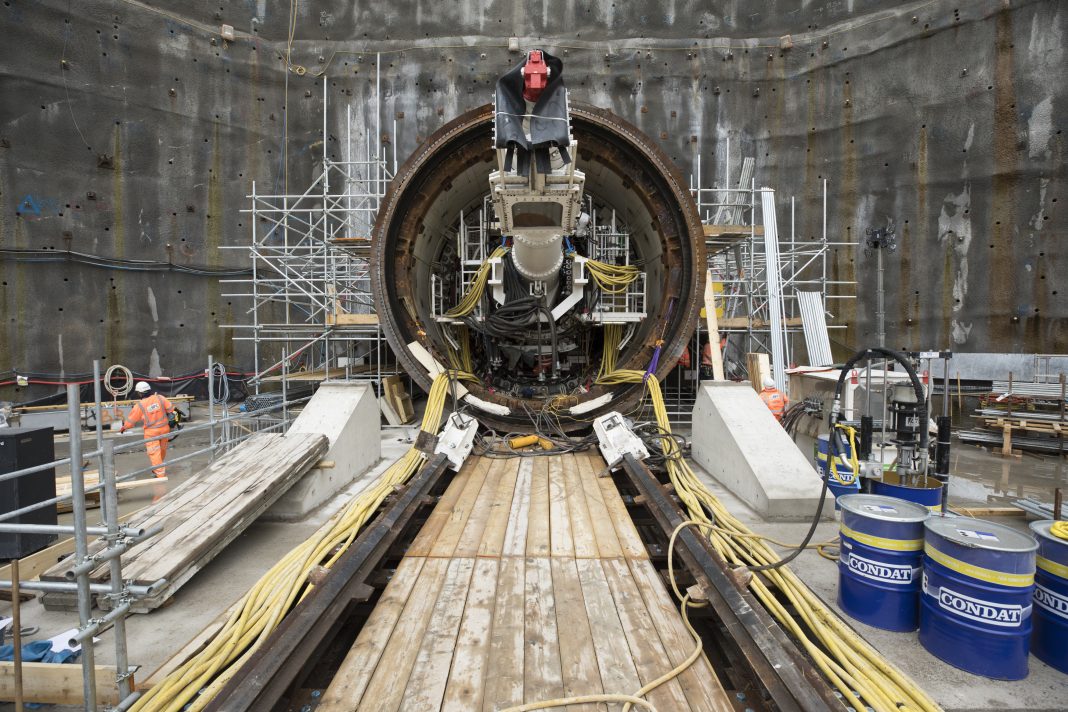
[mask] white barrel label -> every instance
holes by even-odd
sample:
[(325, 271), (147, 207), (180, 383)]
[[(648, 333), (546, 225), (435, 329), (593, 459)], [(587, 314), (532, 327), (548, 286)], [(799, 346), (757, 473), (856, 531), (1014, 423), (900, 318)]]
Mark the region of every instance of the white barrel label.
[(938, 590), (937, 599), (940, 607), (958, 616), (979, 622), (1001, 627), (1019, 627), (1022, 623), (1025, 613), (1025, 608), (1019, 605), (996, 603), (973, 598), (943, 587)]
[(848, 569), (860, 576), (887, 583), (901, 585), (910, 584), (914, 579), (915, 571), (911, 565), (889, 564), (875, 561), (859, 556), (854, 553), (850, 553), (845, 556)]
[(1068, 597), (1057, 593), (1039, 584), (1035, 588), (1033, 600), (1035, 604), (1053, 614), (1063, 618), (1068, 619)]

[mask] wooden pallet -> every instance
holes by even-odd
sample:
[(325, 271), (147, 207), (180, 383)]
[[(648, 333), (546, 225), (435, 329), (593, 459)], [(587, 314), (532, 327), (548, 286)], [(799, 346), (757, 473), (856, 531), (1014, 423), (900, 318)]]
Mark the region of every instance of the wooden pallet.
[[(145, 586), (164, 578), (167, 583), (156, 596), (135, 601), (133, 611), (148, 612), (166, 603), (180, 587), (208, 563), (323, 457), (329, 447), (326, 436), (256, 434), (169, 493), (130, 525), (148, 529), (162, 524), (163, 532), (136, 545), (122, 557), (124, 579)], [(47, 610), (67, 610), (77, 600), (70, 594), (49, 593), (41, 598)], [(74, 565), (71, 556), (40, 575), (42, 580), (65, 580), (65, 573)], [(104, 563), (89, 574), (92, 582), (105, 583), (109, 580), (108, 565)], [(96, 540), (89, 545), (91, 554), (102, 549), (102, 541)], [(105, 608), (107, 600), (100, 596), (98, 603)]]
[(1013, 433), (1037, 433), (1050, 436), (1054, 438), (1061, 438), (1066, 434), (1066, 430), (1061, 423), (1037, 420), (1029, 420), (1025, 418), (1015, 418), (986, 416), (979, 419), (983, 427), (1002, 434), (1002, 448), (994, 453), (1006, 456), (1022, 456), (1020, 450), (1013, 450)]
[[(159, 478), (151, 477), (150, 478), (120, 482), (115, 485), (120, 497), (123, 491), (147, 486), (157, 486), (166, 485), (169, 479), (165, 477)], [(68, 475), (56, 478), (56, 496), (69, 496), (72, 490), (71, 477)], [(101, 489), (85, 493), (86, 509), (100, 508)], [(83, 473), (85, 488), (93, 487), (99, 484), (99, 478), (97, 470), (88, 470)], [(74, 510), (70, 500), (57, 503), (57, 513), (68, 513)]]
[[(319, 712), (361, 709), (488, 710), (564, 696), (601, 693), (631, 693), (684, 661), (695, 645), (649, 557), (612, 480), (596, 477), (605, 464), (597, 455), (579, 454), (505, 460), (472, 457), (453, 481), (405, 555), (318, 706)], [(650, 693), (649, 700), (661, 710), (729, 710), (733, 708), (704, 655), (684, 673)]]

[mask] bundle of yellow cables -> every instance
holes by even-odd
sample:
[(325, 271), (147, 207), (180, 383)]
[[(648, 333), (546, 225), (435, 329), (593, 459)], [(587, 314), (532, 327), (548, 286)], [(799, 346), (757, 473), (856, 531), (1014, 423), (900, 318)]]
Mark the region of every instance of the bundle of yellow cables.
[(509, 248), (501, 246), (494, 250), (490, 257), (481, 264), (473, 279), (468, 291), (454, 308), (446, 312), (445, 316), (451, 318), (459, 318), (470, 315), (478, 305), (488, 280), (490, 269), (489, 259), (502, 257), (508, 252)]
[(603, 292), (610, 294), (623, 294), (627, 288), (638, 276), (641, 271), (634, 265), (615, 265), (592, 259), (586, 259), (586, 267), (597, 285)]
[(598, 381), (616, 370), (616, 365), (619, 347), (622, 337), (622, 324), (608, 324), (604, 326), (603, 335), (603, 345), (601, 365), (597, 377)]
[[(351, 544), (388, 495), (398, 486), (410, 479), (426, 458), (422, 453), (412, 448), (381, 475), (379, 479), (327, 522), (310, 538), (292, 550), (260, 579), (239, 603), (222, 628), (204, 650), (175, 670), (160, 683), (146, 692), (131, 709), (137, 711), (179, 712), (191, 701), (190, 712), (203, 709), (235, 673), (263, 643), (293, 606), (311, 590), (307, 575), (317, 566), (330, 568)], [(450, 375), (443, 373), (435, 377), (421, 425), (423, 431), (434, 434), (438, 430), (449, 386)]]
[[(912, 681), (842, 622), (835, 613), (825, 606), (790, 569), (782, 567), (755, 574), (749, 587), (779, 623), (791, 632), (851, 707), (860, 712), (865, 712), (868, 706), (879, 712), (907, 710), (939, 711), (938, 705)], [(700, 524), (700, 529), (709, 532), (709, 541), (731, 566), (756, 566), (779, 561), (779, 555), (729, 512), (696, 476), (671, 438), (663, 438), (670, 479), (691, 520)], [(646, 382), (657, 422), (664, 432), (670, 432), (670, 424), (658, 381), (651, 376)], [(635, 383), (644, 380), (644, 371), (620, 370), (598, 379), (601, 384)], [(785, 596), (797, 611), (798, 618), (792, 616), (774, 590)]]

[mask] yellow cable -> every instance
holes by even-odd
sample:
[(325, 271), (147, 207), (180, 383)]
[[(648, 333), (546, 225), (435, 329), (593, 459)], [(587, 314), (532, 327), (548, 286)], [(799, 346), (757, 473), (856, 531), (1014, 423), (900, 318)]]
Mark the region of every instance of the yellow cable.
[(489, 259), (503, 257), (509, 250), (505, 247), (497, 247), (488, 259), (481, 264), (466, 294), (462, 297), (457, 305), (445, 313), (446, 318), (460, 318), (471, 314), (478, 305), (488, 280), (490, 269)]
[[(219, 631), (201, 652), (188, 660), (143, 695), (131, 709), (174, 712), (187, 709), (194, 712), (207, 705), (241, 666), (265, 641), (296, 602), (305, 597), (312, 587), (308, 580), (309, 573), (318, 566), (330, 568), (351, 544), (362, 528), (374, 515), (387, 496), (413, 476), (425, 459), (421, 452), (412, 448), (391, 466), (369, 487), (323, 525), (313, 536), (290, 551), (251, 588)], [(436, 433), (440, 424), (451, 377), (462, 378), (471, 375), (451, 372), (438, 375), (433, 381), (421, 426), (424, 432)]]
[(860, 468), (856, 442), (856, 429), (852, 427), (837, 423), (835, 427), (846, 431), (851, 453), (850, 461), (843, 455), (837, 456), (852, 468), (854, 479), (853, 483), (848, 483), (842, 480), (837, 471), (837, 463), (830, 463), (830, 455), (831, 447), (828, 441), (828, 472), (839, 484), (847, 486), (856, 482), (856, 478), (858, 478)]
[(601, 365), (597, 377), (598, 380), (615, 370), (619, 347), (622, 339), (622, 324), (608, 324), (604, 326), (603, 335), (603, 345)]
[[(750, 581), (750, 589), (779, 623), (792, 634), (820, 670), (842, 695), (846, 704), (859, 712), (865, 712), (868, 706), (879, 712), (896, 712), (901, 709), (937, 712), (940, 708), (928, 695), (839, 619), (790, 569), (783, 567), (762, 572)], [(681, 455), (677, 443), (669, 439), (664, 441), (670, 480), (690, 518), (708, 530), (709, 542), (731, 567), (772, 564), (780, 559), (777, 553), (728, 511), (697, 477)], [(658, 425), (670, 433), (670, 423), (658, 381), (637, 370), (618, 370), (598, 379), (598, 383), (607, 385), (645, 381)], [(783, 597), (796, 612), (796, 619), (784, 604)]]
[(639, 276), (640, 270), (634, 265), (615, 265), (592, 259), (586, 259), (586, 267), (594, 281), (601, 290), (609, 294), (624, 294), (627, 288)]
[(1068, 521), (1055, 521), (1051, 526), (1050, 531), (1052, 535), (1059, 538), (1068, 540)]

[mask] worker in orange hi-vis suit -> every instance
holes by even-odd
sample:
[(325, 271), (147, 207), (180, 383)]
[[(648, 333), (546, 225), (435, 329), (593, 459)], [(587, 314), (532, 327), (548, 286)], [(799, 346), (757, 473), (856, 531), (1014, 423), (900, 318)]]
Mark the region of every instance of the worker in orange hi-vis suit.
[(777, 420), (781, 423), (788, 404), (788, 400), (786, 396), (776, 388), (773, 378), (768, 377), (763, 380), (763, 388), (759, 395)]
[[(174, 407), (164, 396), (152, 392), (151, 386), (146, 382), (142, 381), (137, 383), (135, 389), (141, 400), (131, 410), (126, 420), (120, 428), (120, 433), (133, 428), (138, 423), (142, 423), (145, 440), (170, 433), (171, 428), (169, 422), (175, 411)], [(162, 464), (166, 457), (168, 438), (160, 438), (146, 443), (146, 450), (155, 475), (159, 478), (166, 477), (166, 470)]]

